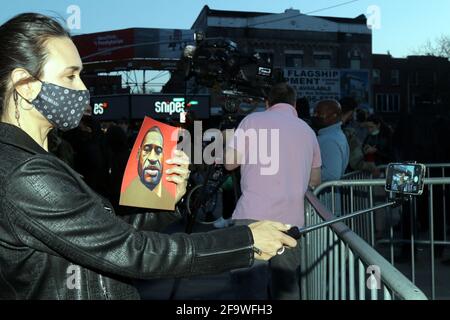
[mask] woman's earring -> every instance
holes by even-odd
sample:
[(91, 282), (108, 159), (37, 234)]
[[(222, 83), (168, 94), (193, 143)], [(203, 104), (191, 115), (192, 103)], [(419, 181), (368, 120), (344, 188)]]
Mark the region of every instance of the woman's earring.
[(20, 101), (19, 104), (21, 109), (28, 111), (33, 109), (33, 105), (32, 104), (30, 108), (24, 108), (22, 103), (23, 103), (24, 100), (28, 103), (30, 104), (31, 103), (27, 101), (29, 100), (24, 99), (21, 95), (20, 97)]
[(13, 97), (15, 105), (15, 117), (18, 124), (19, 128), (21, 128), (20, 121), (20, 112), (18, 106), (18, 92), (15, 90), (14, 89)]

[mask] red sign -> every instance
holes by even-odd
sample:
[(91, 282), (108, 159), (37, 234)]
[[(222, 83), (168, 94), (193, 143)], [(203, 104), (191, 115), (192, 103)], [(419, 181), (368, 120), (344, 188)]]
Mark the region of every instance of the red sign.
[(121, 30), (74, 36), (73, 40), (78, 49), (83, 62), (88, 62), (110, 60), (117, 60), (134, 58), (135, 54), (134, 47), (131, 46), (123, 49), (122, 47), (135, 44), (135, 36), (134, 29), (125, 29)]

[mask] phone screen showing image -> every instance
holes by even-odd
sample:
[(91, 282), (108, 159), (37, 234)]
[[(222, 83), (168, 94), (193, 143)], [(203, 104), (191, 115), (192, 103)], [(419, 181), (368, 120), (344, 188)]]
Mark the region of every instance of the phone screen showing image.
[(420, 195), (423, 191), (423, 182), (425, 170), (425, 166), (422, 164), (389, 164), (387, 169), (386, 176), (386, 183), (385, 187), (386, 191), (391, 192), (403, 194)]

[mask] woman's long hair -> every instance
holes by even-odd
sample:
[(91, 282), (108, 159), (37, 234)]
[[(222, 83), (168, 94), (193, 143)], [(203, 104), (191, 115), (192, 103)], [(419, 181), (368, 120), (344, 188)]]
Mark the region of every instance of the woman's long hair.
[(0, 117), (5, 111), (5, 109), (12, 95), (14, 89), (11, 80), (12, 71), (18, 68), (22, 68), (28, 71), (32, 77), (21, 82), (21, 84), (29, 82), (41, 77), (48, 53), (46, 49), (46, 43), (51, 38), (66, 37), (70, 37), (69, 33), (59, 22), (52, 18), (40, 14), (32, 13), (25, 13), (16, 16), (0, 26), (0, 42), (2, 46), (2, 50), (0, 50)]

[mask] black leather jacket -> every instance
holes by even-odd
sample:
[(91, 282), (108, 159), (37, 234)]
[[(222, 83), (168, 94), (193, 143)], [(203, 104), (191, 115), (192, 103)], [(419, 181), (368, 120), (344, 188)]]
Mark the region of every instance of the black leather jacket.
[(189, 235), (183, 234), (168, 235), (154, 232), (177, 220), (181, 216), (171, 212), (138, 214), (121, 219), (115, 215), (111, 205), (92, 191), (70, 167), (43, 149), (23, 131), (15, 126), (0, 123), (0, 299), (140, 299), (137, 291), (131, 284), (131, 279), (144, 279), (170, 277), (180, 277), (222, 272), (230, 269), (250, 266), (253, 262), (252, 237), (249, 227), (237, 227), (224, 230)]

